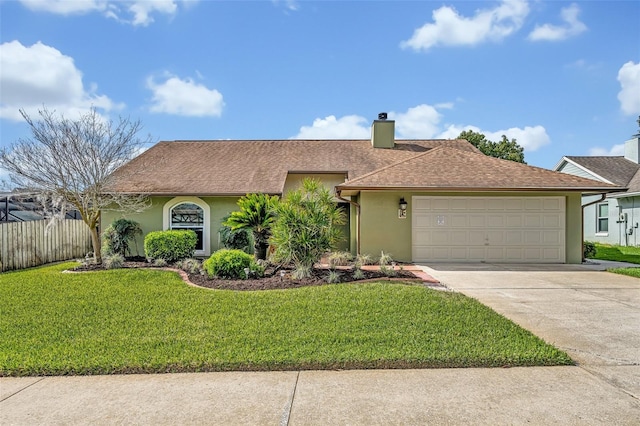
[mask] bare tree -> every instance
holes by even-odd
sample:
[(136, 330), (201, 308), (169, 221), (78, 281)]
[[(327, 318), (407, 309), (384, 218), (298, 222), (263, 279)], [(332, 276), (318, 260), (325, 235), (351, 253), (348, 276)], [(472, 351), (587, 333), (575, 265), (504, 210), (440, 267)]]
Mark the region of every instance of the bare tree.
[(77, 210), (91, 231), (92, 244), (96, 263), (102, 263), (100, 238), (98, 231), (101, 210), (141, 211), (150, 205), (148, 197), (144, 194), (122, 194), (108, 190), (114, 182), (113, 172), (140, 152), (143, 145), (151, 141), (150, 137), (141, 140), (137, 135), (142, 127), (141, 122), (120, 117), (117, 122), (105, 120), (94, 107), (73, 121), (44, 108), (39, 111), (40, 120), (33, 121), (24, 110), (19, 110), (30, 127), (32, 136), (20, 139), (9, 147), (0, 148), (0, 166), (8, 171), (13, 184), (54, 204), (59, 212), (68, 207)]

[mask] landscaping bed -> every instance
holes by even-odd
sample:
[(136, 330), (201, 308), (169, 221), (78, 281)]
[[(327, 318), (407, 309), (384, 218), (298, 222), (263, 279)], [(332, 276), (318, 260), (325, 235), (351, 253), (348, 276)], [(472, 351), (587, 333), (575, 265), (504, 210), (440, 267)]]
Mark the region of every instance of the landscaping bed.
[[(318, 267), (314, 268), (310, 277), (298, 279), (292, 277), (292, 268), (277, 266), (271, 266), (266, 268), (264, 277), (237, 280), (231, 279), (211, 278), (199, 273), (186, 273), (190, 282), (195, 285), (206, 288), (243, 291), (250, 290), (265, 290), (298, 288), (310, 286), (328, 285), (330, 280), (329, 276), (331, 269), (324, 267)], [(362, 270), (362, 278), (356, 279), (353, 274), (353, 268), (337, 268), (333, 270), (339, 274), (339, 282), (343, 283), (354, 282), (364, 282), (374, 280), (384, 280), (395, 279), (420, 281), (411, 271), (401, 270), (399, 266), (392, 273), (373, 270)], [(130, 257), (123, 263), (123, 268), (149, 268), (158, 269), (159, 267), (146, 261), (143, 257)], [(73, 272), (105, 270), (103, 266), (90, 263), (84, 263), (73, 268)]]

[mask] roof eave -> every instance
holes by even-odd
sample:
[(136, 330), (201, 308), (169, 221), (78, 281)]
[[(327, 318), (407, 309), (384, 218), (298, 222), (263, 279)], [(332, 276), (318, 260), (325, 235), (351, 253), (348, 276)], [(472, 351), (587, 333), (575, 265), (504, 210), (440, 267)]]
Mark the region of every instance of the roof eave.
[(339, 185), (335, 187), (339, 191), (359, 192), (365, 190), (388, 191), (418, 191), (441, 192), (499, 192), (547, 192), (551, 191), (558, 192), (602, 193), (618, 192), (625, 189), (619, 187), (613, 188), (609, 187), (605, 188), (591, 187), (498, 187), (439, 187), (417, 186), (359, 186)]

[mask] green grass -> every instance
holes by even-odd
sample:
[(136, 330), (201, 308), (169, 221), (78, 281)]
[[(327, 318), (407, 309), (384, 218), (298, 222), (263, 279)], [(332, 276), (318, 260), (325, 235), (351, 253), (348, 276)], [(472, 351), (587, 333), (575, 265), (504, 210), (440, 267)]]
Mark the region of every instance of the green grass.
[(286, 290), (243, 292), (200, 289), (188, 286), (175, 273), (156, 270), (114, 270), (77, 274), (61, 273), (74, 264), (67, 263), (0, 275), (0, 376), (247, 370), (517, 366), (530, 365), (567, 365), (573, 363), (568, 356), (476, 301), (459, 294), (434, 291), (421, 286), (386, 282), (363, 284), (342, 284)]
[(595, 243), (596, 253), (593, 258), (596, 259), (626, 262), (631, 263), (640, 264), (640, 247), (628, 246), (621, 246)]
[(613, 268), (606, 270), (609, 272), (615, 273), (617, 274), (626, 275), (638, 278), (640, 278), (640, 267), (636, 267), (632, 268)]
[[(628, 246), (621, 246), (595, 243), (596, 253), (593, 258), (596, 259), (616, 261), (640, 264), (640, 247)], [(633, 268), (612, 268), (607, 270), (610, 272), (640, 278), (640, 267), (636, 268), (632, 267)]]

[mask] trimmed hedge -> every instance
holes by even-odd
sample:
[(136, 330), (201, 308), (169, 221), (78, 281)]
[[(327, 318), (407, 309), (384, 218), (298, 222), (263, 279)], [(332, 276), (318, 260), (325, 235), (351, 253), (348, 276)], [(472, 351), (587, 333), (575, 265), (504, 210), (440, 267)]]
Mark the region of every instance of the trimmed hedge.
[(170, 263), (188, 258), (193, 257), (197, 242), (197, 238), (196, 233), (190, 230), (169, 230), (167, 231), (154, 231), (147, 234), (144, 240), (144, 246), (145, 256), (150, 260), (162, 259)]
[(203, 262), (203, 268), (210, 278), (214, 277), (233, 279), (246, 279), (247, 275), (244, 268), (250, 268), (250, 275), (257, 276), (262, 276), (264, 273), (264, 268), (255, 261), (254, 257), (241, 250), (235, 249), (220, 249)]

